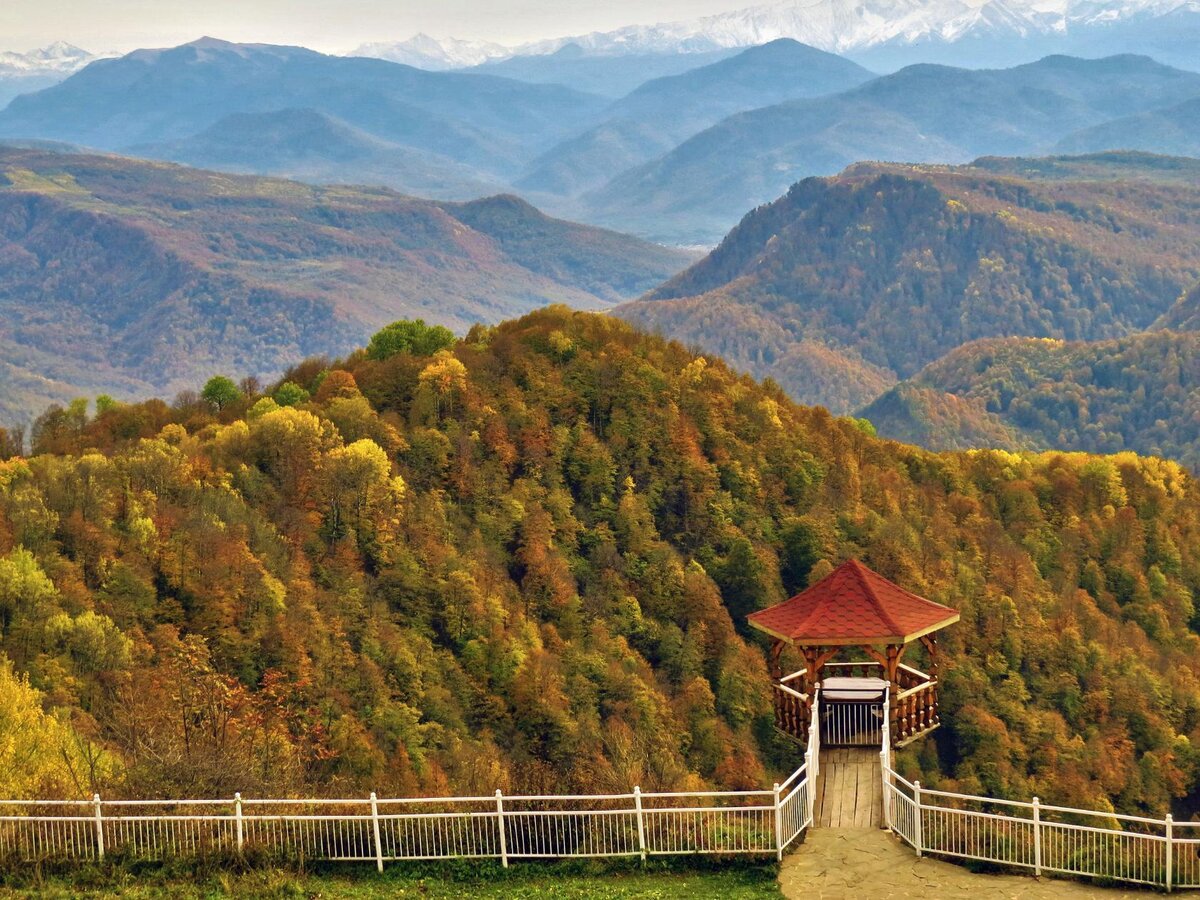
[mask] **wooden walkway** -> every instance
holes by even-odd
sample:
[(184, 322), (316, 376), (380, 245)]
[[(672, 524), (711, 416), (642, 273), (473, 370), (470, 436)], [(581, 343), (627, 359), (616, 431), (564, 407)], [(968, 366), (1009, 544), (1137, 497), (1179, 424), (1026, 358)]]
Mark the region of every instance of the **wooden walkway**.
[(882, 828), (882, 788), (879, 750), (872, 748), (830, 748), (821, 750), (814, 813), (814, 826), (826, 828)]

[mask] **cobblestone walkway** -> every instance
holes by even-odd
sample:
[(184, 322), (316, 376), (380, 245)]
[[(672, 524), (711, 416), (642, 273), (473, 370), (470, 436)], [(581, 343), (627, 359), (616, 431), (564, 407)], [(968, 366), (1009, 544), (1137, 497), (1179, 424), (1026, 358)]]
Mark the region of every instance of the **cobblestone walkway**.
[(1132, 892), (1047, 877), (1038, 880), (1031, 876), (976, 874), (963, 867), (928, 857), (919, 858), (888, 831), (877, 829), (840, 829), (815, 827), (809, 830), (806, 841), (784, 859), (779, 879), (784, 897), (800, 900), (825, 900), (829, 898), (852, 898), (856, 900), (884, 900), (894, 898), (997, 900), (1054, 898), (1111, 900), (1151, 897), (1154, 891)]

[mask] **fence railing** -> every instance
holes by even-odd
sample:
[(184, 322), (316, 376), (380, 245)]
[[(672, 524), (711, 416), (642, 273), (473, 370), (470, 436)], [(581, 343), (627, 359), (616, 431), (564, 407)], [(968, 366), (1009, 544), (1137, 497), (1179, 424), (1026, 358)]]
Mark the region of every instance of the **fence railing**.
[(602, 795), (504, 795), (446, 798), (274, 799), (232, 797), (228, 800), (162, 800), (0, 801), (0, 861), (97, 860), (112, 857), (151, 859), (249, 853), (314, 860), (374, 862), (381, 871), (385, 861), (494, 857), (507, 866), (512, 859), (710, 854), (781, 854), (812, 822), (814, 784), (804, 764), (773, 790), (645, 793), (635, 787), (631, 793)]
[(884, 710), (886, 703), (877, 690), (862, 692), (862, 699), (850, 699), (853, 692), (839, 689), (837, 700), (823, 700), (820, 704), (820, 740), (823, 745), (842, 747), (872, 747), (880, 745), (885, 715)]
[(1167, 888), (1200, 888), (1200, 823), (1175, 823), (1171, 815), (1157, 819), (1042, 804), (1036, 796), (1028, 803), (925, 789), (917, 781), (909, 782), (892, 770), (889, 731), (885, 725), (881, 756), (884, 822), (920, 855), (926, 853), (1028, 869), (1037, 875), (1052, 874), (1088, 877)]

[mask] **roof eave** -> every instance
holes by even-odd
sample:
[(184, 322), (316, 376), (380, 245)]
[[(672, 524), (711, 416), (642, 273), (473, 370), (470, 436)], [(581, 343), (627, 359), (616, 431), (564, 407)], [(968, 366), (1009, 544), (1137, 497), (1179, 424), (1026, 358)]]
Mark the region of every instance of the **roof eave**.
[[(807, 639), (808, 646), (855, 646), (884, 644), (889, 645), (906, 644), (960, 621), (960, 613), (954, 612), (952, 616), (919, 630), (906, 635), (845, 637), (835, 638), (819, 638)], [(756, 621), (752, 617), (748, 617), (748, 621), (751, 626), (783, 642), (794, 645), (799, 641), (806, 640), (802, 638), (783, 634)]]

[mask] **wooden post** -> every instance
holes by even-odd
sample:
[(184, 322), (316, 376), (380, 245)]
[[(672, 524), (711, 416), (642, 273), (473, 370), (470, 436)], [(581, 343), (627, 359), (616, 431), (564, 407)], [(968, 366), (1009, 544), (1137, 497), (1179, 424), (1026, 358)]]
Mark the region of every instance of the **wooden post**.
[(921, 643), (925, 646), (929, 657), (928, 673), (930, 676), (931, 680), (936, 680), (938, 673), (938, 649), (937, 638), (933, 635), (927, 635), (920, 638)]
[(377, 796), (375, 792), (371, 792), (370, 797), (371, 812), (373, 824), (375, 852), (378, 873), (383, 873), (383, 862), (381, 834), (378, 810)]
[(1035, 876), (1040, 878), (1042, 873), (1042, 832), (1041, 827), (1040, 804), (1040, 799), (1036, 796), (1032, 799), (1033, 815), (1034, 847), (1034, 868)]
[(502, 794), (499, 788), (495, 791), (499, 842), (502, 864), (503, 868), (508, 868), (509, 864), (507, 849), (507, 845), (506, 828), (504, 816)]
[(236, 823), (236, 840), (238, 853), (242, 855), (244, 843), (242, 798), (239, 791), (234, 796), (235, 813)]
[(93, 795), (93, 802), (96, 837), (97, 856), (99, 860), (103, 860), (105, 856), (105, 852), (101, 803), (100, 795), (98, 793)]
[(885, 669), (885, 677), (889, 683), (888, 697), (890, 722), (893, 733), (892, 743), (896, 743), (906, 735), (906, 723), (901, 713), (899, 697), (901, 690), (898, 678), (900, 653), (897, 645), (889, 645), (886, 650)]
[(777, 639), (772, 641), (769, 654), (769, 665), (770, 675), (773, 680), (777, 682), (782, 678), (782, 671), (780, 663), (780, 658), (785, 645), (784, 641)]
[(646, 862), (647, 854), (645, 837), (643, 807), (640, 786), (635, 786), (634, 791), (634, 795), (637, 823), (639, 849), (642, 862)]

